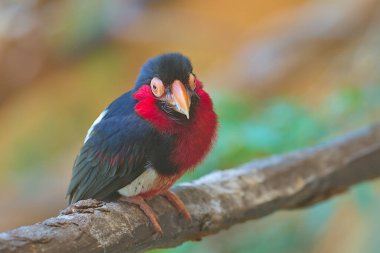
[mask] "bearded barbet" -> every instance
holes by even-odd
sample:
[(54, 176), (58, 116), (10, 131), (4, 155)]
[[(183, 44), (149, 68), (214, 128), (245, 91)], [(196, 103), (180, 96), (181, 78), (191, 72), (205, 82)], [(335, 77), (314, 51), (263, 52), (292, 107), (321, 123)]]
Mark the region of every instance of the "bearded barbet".
[(184, 217), (191, 221), (191, 216), (184, 204), (179, 197), (169, 190), (172, 185), (188, 171), (193, 170), (204, 158), (211, 148), (215, 138), (218, 124), (211, 99), (204, 89), (202, 84), (193, 72), (192, 65), (188, 58), (178, 53), (171, 53), (157, 56), (147, 61), (142, 68), (133, 89), (113, 101), (100, 115), (95, 121), (88, 132), (83, 145), (76, 159), (73, 169), (72, 177), (67, 193), (70, 203), (89, 198), (104, 200), (115, 194), (121, 195), (119, 199), (139, 206), (152, 223), (156, 232), (162, 232), (157, 215), (144, 200), (159, 195), (165, 196)]

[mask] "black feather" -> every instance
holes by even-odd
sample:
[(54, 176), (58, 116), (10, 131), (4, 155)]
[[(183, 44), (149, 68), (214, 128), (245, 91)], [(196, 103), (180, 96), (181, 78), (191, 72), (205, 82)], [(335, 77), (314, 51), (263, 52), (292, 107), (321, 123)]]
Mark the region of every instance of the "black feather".
[[(137, 102), (133, 97), (133, 93), (143, 85), (148, 84), (153, 77), (159, 77), (167, 87), (175, 80), (179, 80), (188, 85), (189, 74), (193, 72), (189, 59), (178, 53), (161, 55), (150, 60), (144, 65), (138, 77), (133, 90), (124, 94), (111, 103), (103, 119), (95, 126), (76, 159), (74, 164), (72, 178), (67, 192), (70, 203), (83, 199), (92, 198), (101, 200), (107, 198), (130, 183), (145, 171), (148, 165), (153, 165), (158, 172), (167, 175), (176, 173), (177, 169), (169, 160), (170, 156), (173, 151), (176, 136), (159, 133), (150, 123), (137, 115), (134, 109)], [(166, 104), (156, 104), (174, 120), (186, 122), (185, 116), (169, 109)], [(192, 104), (196, 105), (198, 97), (192, 95)]]
[(186, 57), (179, 53), (169, 53), (167, 54), (163, 54), (153, 58), (147, 61), (143, 66), (137, 79), (135, 86), (135, 90), (136, 90), (145, 84), (149, 84), (151, 79), (154, 77), (159, 77), (166, 86), (172, 84), (174, 80), (180, 80), (183, 84), (188, 84), (189, 75), (193, 70), (190, 60)]

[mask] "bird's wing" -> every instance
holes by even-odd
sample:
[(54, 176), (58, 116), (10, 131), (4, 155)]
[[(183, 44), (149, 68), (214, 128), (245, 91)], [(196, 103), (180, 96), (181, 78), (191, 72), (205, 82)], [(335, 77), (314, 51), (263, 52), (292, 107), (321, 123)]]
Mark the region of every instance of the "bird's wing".
[(70, 198), (70, 203), (83, 199), (93, 198), (98, 199), (103, 199), (131, 182), (137, 177), (144, 172), (147, 161), (147, 157), (154, 141), (152, 128), (135, 115), (129, 115), (122, 118), (115, 117), (104, 119), (95, 126), (92, 130), (89, 137), (81, 149), (74, 164), (72, 177), (67, 194)]

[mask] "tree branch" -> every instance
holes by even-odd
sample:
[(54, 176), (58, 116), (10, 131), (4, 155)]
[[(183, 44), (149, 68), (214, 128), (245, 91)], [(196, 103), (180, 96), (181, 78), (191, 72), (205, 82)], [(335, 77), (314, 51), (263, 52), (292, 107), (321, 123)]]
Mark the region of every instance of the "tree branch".
[[(191, 225), (185, 221), (163, 197), (156, 197), (149, 202), (158, 215), (163, 229), (163, 235), (154, 234), (152, 226), (140, 210), (127, 204), (115, 202), (106, 203), (92, 200), (81, 201), (65, 210), (58, 216), (34, 225), (22, 227), (0, 234), (0, 252), (138, 252), (154, 248), (173, 247), (189, 240), (197, 240), (207, 235), (216, 233), (233, 225), (247, 220), (259, 218), (281, 209), (301, 208), (315, 203), (347, 190), (351, 186), (357, 183), (375, 178), (380, 176), (380, 122), (324, 144), (286, 154), (255, 161), (234, 169), (212, 173), (194, 182), (182, 184), (174, 189), (185, 203), (193, 217)], [(74, 207), (78, 212), (72, 213)]]

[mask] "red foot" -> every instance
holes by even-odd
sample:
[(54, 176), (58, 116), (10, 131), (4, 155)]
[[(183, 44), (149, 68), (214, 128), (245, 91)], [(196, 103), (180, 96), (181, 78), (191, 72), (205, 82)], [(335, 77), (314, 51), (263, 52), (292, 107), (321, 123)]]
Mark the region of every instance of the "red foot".
[(184, 217), (186, 219), (190, 222), (192, 221), (192, 219), (191, 215), (188, 211), (185, 205), (181, 199), (174, 193), (170, 191), (166, 191), (162, 193), (161, 194), (161, 195), (167, 198), (173, 205)]
[(126, 202), (133, 204), (140, 206), (139, 207), (149, 219), (153, 225), (156, 232), (162, 234), (162, 230), (158, 220), (158, 218), (156, 214), (152, 209), (145, 201), (141, 196), (127, 197), (124, 196), (120, 197), (120, 199), (121, 201)]

